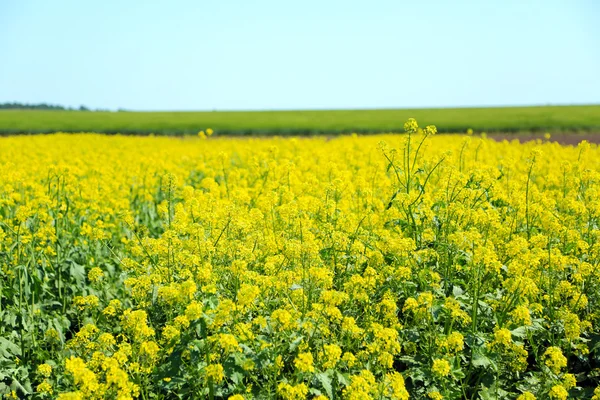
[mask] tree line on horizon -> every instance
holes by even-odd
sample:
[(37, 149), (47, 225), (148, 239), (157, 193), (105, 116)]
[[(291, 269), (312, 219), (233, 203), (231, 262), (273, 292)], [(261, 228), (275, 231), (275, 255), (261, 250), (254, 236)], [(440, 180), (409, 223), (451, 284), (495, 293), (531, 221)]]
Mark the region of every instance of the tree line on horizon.
[(10, 102), (0, 103), (0, 109), (12, 109), (35, 110), (52, 110), (75, 111), (109, 111), (101, 109), (93, 110), (89, 108), (84, 105), (80, 105), (78, 108), (72, 107), (67, 107), (60, 105), (44, 103), (36, 103), (28, 104), (30, 103)]

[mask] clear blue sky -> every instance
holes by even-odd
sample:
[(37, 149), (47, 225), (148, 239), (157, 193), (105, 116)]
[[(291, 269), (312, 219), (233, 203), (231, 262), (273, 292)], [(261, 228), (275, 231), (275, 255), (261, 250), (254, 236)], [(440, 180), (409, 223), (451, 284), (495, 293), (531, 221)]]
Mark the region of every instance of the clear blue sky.
[(157, 0), (151, 1), (117, 0), (0, 0), (0, 102), (9, 101), (54, 103), (71, 106), (83, 104), (95, 108), (148, 110), (281, 109), (430, 107), (549, 104), (600, 103), (600, 0), (399, 1), (255, 0)]

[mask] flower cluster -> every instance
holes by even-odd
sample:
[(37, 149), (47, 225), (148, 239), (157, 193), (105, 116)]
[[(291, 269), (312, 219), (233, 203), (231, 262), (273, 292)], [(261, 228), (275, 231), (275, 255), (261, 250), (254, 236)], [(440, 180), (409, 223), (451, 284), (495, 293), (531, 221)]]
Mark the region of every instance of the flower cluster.
[(563, 399), (576, 395), (600, 398), (598, 382), (600, 299), (600, 150), (591, 144), (568, 148), (546, 141), (522, 143), (438, 134), (434, 125), (421, 129), (412, 118), (401, 135), (301, 139), (231, 139), (212, 136), (209, 129), (192, 138), (102, 136), (93, 134), (0, 138), (0, 316), (1, 396), (70, 399), (199, 398), (234, 399), (451, 399), (474, 398)]

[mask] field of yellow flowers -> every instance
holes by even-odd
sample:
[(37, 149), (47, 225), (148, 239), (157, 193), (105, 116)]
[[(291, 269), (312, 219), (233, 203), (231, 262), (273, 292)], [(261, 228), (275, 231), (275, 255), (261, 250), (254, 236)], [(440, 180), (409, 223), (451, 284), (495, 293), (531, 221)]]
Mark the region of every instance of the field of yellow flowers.
[(584, 143), (572, 148), (549, 142), (497, 142), (478, 136), (436, 135), (435, 127), (418, 128), (415, 120), (407, 121), (404, 134), (302, 139), (260, 139), (127, 137), (84, 134), (0, 138), (0, 394), (6, 398), (63, 399), (352, 399), (600, 399), (600, 230), (600, 148)]

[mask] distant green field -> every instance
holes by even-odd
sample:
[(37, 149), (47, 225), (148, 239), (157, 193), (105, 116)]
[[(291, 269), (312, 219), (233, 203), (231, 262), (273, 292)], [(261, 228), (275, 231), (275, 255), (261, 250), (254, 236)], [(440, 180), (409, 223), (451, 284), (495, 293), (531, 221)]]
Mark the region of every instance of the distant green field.
[(420, 125), (435, 124), (440, 132), (464, 132), (468, 127), (478, 132), (533, 132), (600, 131), (600, 105), (585, 106), (554, 106), (487, 108), (347, 110), (298, 111), (190, 112), (93, 112), (71, 111), (0, 110), (0, 134), (64, 132), (96, 132), (134, 134), (195, 134), (201, 129), (212, 128), (219, 134), (242, 135), (258, 134), (301, 135), (358, 132), (363, 133), (401, 130), (404, 121), (410, 117), (416, 118)]

